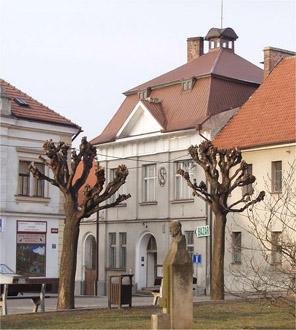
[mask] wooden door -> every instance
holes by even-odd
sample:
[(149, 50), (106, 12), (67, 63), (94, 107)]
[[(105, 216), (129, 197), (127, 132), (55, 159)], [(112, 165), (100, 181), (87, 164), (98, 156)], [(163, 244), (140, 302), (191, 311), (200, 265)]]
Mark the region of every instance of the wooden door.
[(96, 274), (96, 270), (92, 269), (87, 269), (86, 267), (85, 272), (85, 295), (94, 295), (95, 293), (95, 286)]

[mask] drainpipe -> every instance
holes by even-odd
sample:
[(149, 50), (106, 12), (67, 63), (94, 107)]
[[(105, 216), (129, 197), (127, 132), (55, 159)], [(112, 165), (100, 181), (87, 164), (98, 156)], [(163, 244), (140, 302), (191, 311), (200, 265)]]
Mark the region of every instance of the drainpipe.
[(204, 140), (209, 141), (211, 141), (207, 138), (201, 133), (202, 125), (208, 118), (208, 117), (200, 124), (198, 124), (197, 130), (198, 128), (198, 133)]
[[(209, 225), (210, 231), (210, 236), (206, 238), (206, 253), (207, 257), (206, 268), (206, 290), (205, 294), (209, 293), (206, 291), (211, 291), (211, 285), (210, 287), (212, 274), (211, 272), (212, 256), (212, 212), (207, 202), (206, 203), (206, 224)], [(206, 118), (202, 123), (198, 125), (197, 130), (198, 128), (198, 133), (204, 140), (209, 141), (201, 132), (202, 126), (209, 118), (210, 117), (206, 117)], [(206, 179), (206, 184), (209, 189), (209, 185), (207, 180)], [(209, 276), (209, 282), (208, 279), (208, 274)], [(208, 261), (209, 258), (209, 263)]]
[(99, 268), (99, 211), (97, 211), (96, 218), (96, 254), (97, 252), (96, 261), (96, 271), (95, 288), (95, 296), (98, 296), (98, 290)]
[(79, 129), (77, 133), (72, 137), (71, 141), (73, 142), (81, 132), (83, 132), (82, 128), (80, 126)]

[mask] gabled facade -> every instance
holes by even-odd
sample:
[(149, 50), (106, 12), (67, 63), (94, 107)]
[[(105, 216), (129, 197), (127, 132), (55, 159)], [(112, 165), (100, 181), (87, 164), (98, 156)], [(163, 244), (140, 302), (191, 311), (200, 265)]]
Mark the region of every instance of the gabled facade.
[(1, 160), (0, 166), (1, 172), (0, 191), (1, 195), (0, 212), (0, 263), (5, 264), (18, 273), (30, 276), (37, 276), (58, 277), (58, 262), (59, 240), (62, 233), (60, 229), (63, 225), (63, 202), (59, 190), (47, 182), (33, 178), (28, 169), (28, 165), (32, 162), (38, 164), (39, 169), (49, 176), (48, 170), (37, 157), (43, 153), (42, 145), (46, 140), (51, 139), (56, 142), (62, 140), (70, 144), (74, 136), (80, 131), (80, 127), (40, 103), (8, 83), (0, 79), (0, 128), (1, 138), (0, 142)]
[[(214, 140), (215, 145), (222, 148), (239, 147), (242, 151), (243, 158), (256, 178), (256, 184), (254, 188), (256, 192), (263, 190), (267, 193), (264, 201), (255, 206), (255, 211), (258, 216), (255, 220), (256, 226), (252, 225), (250, 220), (254, 220), (249, 212), (229, 217), (226, 232), (225, 282), (228, 289), (239, 291), (253, 291), (256, 285), (268, 290), (287, 291), (290, 279), (288, 274), (292, 275), (291, 267), (295, 267), (287, 255), (281, 252), (281, 244), (290, 244), (295, 247), (296, 239), (295, 212), (296, 130), (296, 57), (294, 52), (269, 47), (264, 50), (265, 54), (264, 64), (265, 68), (265, 79), (263, 83), (217, 136)], [(235, 201), (244, 190), (236, 192), (232, 197)], [(260, 243), (258, 236), (262, 238), (265, 246)]]
[(190, 190), (180, 176), (176, 174), (177, 169), (185, 168), (198, 180), (203, 180), (203, 174), (190, 160), (187, 149), (192, 144), (198, 144), (206, 138), (211, 140), (238, 109), (253, 93), (260, 84), (263, 77), (263, 71), (233, 52), (237, 36), (231, 28), (226, 29), (211, 29), (205, 39), (209, 42), (209, 52), (203, 53), (205, 38), (199, 37), (187, 39), (188, 62), (173, 70), (125, 92), (126, 98), (102, 133), (91, 142), (96, 146), (101, 166), (105, 167), (107, 179), (112, 179), (115, 168), (123, 162), (129, 169), (129, 175), (126, 183), (122, 189), (132, 196), (127, 202), (115, 208), (106, 210), (98, 215), (98, 233), (96, 234), (95, 218), (84, 221), (81, 225), (80, 246), (76, 276), (80, 293), (88, 293), (89, 285), (94, 286), (88, 279), (95, 268), (94, 262), (88, 256), (90, 247), (94, 256), (96, 237), (99, 243), (99, 294), (106, 294), (106, 285), (109, 274), (128, 272), (133, 273), (136, 287), (140, 289), (153, 286), (155, 278), (162, 275), (162, 263), (169, 245), (169, 224), (171, 220), (180, 220), (187, 239), (187, 244), (190, 254), (202, 254), (202, 262), (193, 268), (199, 289), (203, 292), (208, 288), (209, 278), (209, 261), (210, 237), (196, 238), (195, 231), (198, 226), (210, 225), (209, 211), (204, 203), (192, 197)]

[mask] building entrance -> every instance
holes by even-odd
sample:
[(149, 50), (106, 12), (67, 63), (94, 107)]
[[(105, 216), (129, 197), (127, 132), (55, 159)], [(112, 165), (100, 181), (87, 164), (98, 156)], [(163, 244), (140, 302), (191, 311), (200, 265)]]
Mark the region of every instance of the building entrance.
[(144, 233), (140, 238), (137, 248), (136, 259), (136, 275), (135, 279), (137, 284), (138, 289), (141, 289), (145, 287), (150, 287), (154, 286), (154, 282), (157, 274), (157, 246), (155, 238), (151, 233)]

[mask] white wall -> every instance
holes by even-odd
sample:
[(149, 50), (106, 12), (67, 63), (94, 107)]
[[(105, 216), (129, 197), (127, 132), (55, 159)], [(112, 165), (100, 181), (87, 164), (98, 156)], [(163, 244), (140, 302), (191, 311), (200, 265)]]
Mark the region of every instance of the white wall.
[(62, 199), (59, 190), (46, 182), (45, 185), (45, 198), (18, 196), (18, 186), (19, 160), (38, 161), (38, 156), (42, 150), (42, 145), (46, 140), (51, 139), (55, 142), (62, 140), (71, 145), (71, 138), (78, 129), (63, 126), (16, 119), (11, 117), (1, 117), (0, 144), (1, 163), (0, 166), (0, 192), (1, 196), (0, 207), (0, 218), (4, 220), (5, 224), (3, 231), (0, 234), (0, 263), (4, 263), (15, 270), (16, 268), (16, 240), (17, 220), (30, 221), (47, 221), (46, 248), (46, 277), (58, 277), (59, 233), (51, 233), (51, 228), (58, 228), (60, 223), (63, 219)]

